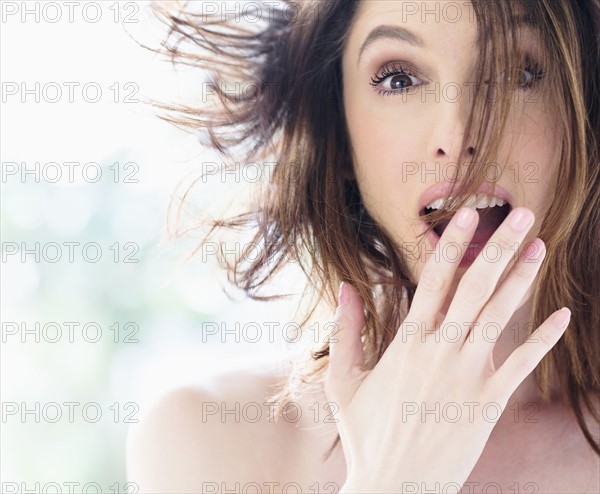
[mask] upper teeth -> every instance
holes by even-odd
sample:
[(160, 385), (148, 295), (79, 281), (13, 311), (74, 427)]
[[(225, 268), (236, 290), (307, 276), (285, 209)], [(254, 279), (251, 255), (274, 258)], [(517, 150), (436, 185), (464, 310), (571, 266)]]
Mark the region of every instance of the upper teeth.
[[(479, 193), (477, 194), (471, 195), (464, 205), (467, 207), (474, 207), (478, 209), (505, 205), (505, 201), (497, 197), (488, 195), (483, 193)], [(446, 202), (453, 198), (438, 198), (427, 205), (426, 208), (431, 209), (440, 209)]]

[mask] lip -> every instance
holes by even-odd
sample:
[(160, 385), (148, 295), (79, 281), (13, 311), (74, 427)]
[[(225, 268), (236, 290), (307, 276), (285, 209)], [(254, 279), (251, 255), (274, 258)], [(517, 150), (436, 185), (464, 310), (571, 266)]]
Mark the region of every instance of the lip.
[[(419, 217), (426, 205), (441, 197), (446, 197), (452, 188), (452, 182), (442, 182), (431, 186), (422, 193), (419, 199), (419, 207), (417, 214)], [(474, 193), (486, 193), (502, 199), (510, 205), (511, 209), (515, 207), (513, 201), (512, 195), (503, 187), (486, 182), (482, 184)], [(430, 245), (431, 249), (435, 248), (441, 237), (432, 229), (427, 236), (427, 240)], [(472, 263), (465, 254), (459, 264), (459, 268), (466, 268)], [(429, 225), (422, 219), (420, 221), (423, 231), (426, 231)], [(470, 257), (475, 257), (484, 246), (478, 246)]]
[[(438, 198), (447, 197), (452, 188), (452, 182), (441, 182), (431, 186), (424, 191), (419, 198), (417, 214), (419, 217), (425, 206)], [(499, 198), (510, 204), (513, 209), (514, 205), (512, 195), (507, 190), (500, 186), (485, 181), (474, 193), (486, 193)], [(458, 183), (455, 187), (458, 188)]]

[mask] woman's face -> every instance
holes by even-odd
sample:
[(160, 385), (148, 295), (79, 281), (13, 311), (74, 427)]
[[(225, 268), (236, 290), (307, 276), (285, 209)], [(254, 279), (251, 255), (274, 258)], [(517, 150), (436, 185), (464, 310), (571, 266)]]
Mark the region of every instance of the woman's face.
[[(478, 51), (477, 41), (477, 25), (473, 9), (464, 3), (442, 0), (419, 2), (409, 1), (362, 1), (351, 29), (343, 58), (344, 104), (354, 159), (354, 172), (364, 204), (370, 214), (400, 247), (407, 258), (413, 280), (417, 282), (425, 262), (432, 253), (438, 235), (417, 238), (426, 228), (420, 214), (426, 205), (447, 194), (447, 188), (456, 174), (456, 163), (473, 99), (472, 95)], [(515, 89), (511, 111), (496, 164), (496, 177), (491, 176), (486, 185), (496, 182), (495, 196), (509, 203), (511, 207), (526, 206), (534, 212), (537, 220), (527, 236), (531, 240), (537, 235), (544, 215), (553, 197), (559, 153), (556, 144), (560, 141), (555, 124), (556, 118), (548, 113), (551, 106), (542, 101), (540, 92), (519, 87)], [(479, 252), (509, 207), (486, 205), (484, 196), (477, 196), (483, 215), (473, 241), (480, 240), (481, 245), (470, 252), (471, 256)], [(540, 47), (532, 27), (523, 26), (518, 37), (521, 50), (537, 61)], [(527, 63), (519, 74), (518, 82), (545, 84), (541, 67)], [(463, 262), (457, 273), (457, 282), (470, 263)], [(493, 259), (494, 249), (486, 248), (484, 254)], [(409, 92), (401, 92), (404, 87), (413, 87)], [(472, 155), (472, 143), (466, 143)]]

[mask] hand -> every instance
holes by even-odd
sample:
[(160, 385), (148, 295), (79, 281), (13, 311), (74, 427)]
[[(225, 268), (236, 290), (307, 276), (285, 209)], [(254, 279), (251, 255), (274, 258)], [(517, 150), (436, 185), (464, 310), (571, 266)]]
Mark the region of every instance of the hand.
[(441, 491), (460, 490), (477, 462), (492, 431), (513, 392), (565, 332), (571, 313), (565, 308), (555, 312), (496, 370), (491, 353), (496, 342), (481, 330), (489, 323), (503, 330), (536, 276), (545, 253), (544, 243), (538, 237), (523, 251), (502, 282), (497, 284), (514, 253), (509, 247), (522, 242), (534, 221), (533, 213), (524, 207), (514, 209), (490, 239), (500, 249), (501, 257), (493, 263), (483, 257), (484, 249), (462, 277), (442, 323), (436, 327), (436, 317), (447, 295), (460, 259), (448, 260), (441, 255), (448, 242), (466, 246), (476, 230), (478, 216), (473, 208), (461, 208), (445, 230), (432, 256), (425, 263), (410, 310), (393, 340), (373, 370), (365, 371), (363, 347), (360, 336), (364, 323), (363, 305), (355, 289), (346, 283), (341, 286), (340, 301), (335, 317), (336, 329), (330, 341), (330, 361), (324, 388), (327, 398), (337, 404), (337, 424), (347, 464), (347, 480), (341, 492), (404, 492), (408, 487)]

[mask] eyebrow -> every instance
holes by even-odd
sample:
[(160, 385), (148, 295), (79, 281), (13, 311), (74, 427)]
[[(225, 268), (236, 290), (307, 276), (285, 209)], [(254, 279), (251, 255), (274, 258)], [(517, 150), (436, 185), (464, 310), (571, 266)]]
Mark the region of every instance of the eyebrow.
[[(424, 48), (426, 44), (423, 39), (409, 30), (400, 26), (392, 25), (380, 25), (372, 30), (367, 37), (360, 48), (357, 63), (359, 63), (363, 53), (371, 44), (380, 39), (388, 39), (405, 42), (413, 46)], [(516, 15), (514, 21), (518, 26), (537, 27), (530, 16), (522, 15)], [(478, 33), (475, 45), (480, 42), (480, 33)]]
[(402, 27), (391, 25), (380, 25), (371, 31), (363, 43), (359, 51), (358, 62), (360, 62), (361, 57), (366, 48), (377, 40), (382, 39), (390, 39), (399, 41), (403, 41), (414, 46), (421, 47), (425, 47), (425, 43), (421, 37)]

